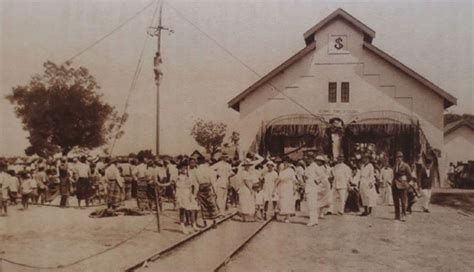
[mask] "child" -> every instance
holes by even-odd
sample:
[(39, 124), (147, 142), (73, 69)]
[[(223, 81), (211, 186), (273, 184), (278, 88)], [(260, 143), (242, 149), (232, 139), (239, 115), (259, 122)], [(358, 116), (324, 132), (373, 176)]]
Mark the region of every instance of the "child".
[(105, 177), (103, 168), (98, 170), (99, 174), (98, 176), (97, 193), (97, 198), (99, 202), (99, 204), (102, 203), (102, 199), (104, 203), (106, 202), (107, 192), (107, 180)]
[(264, 215), (264, 203), (265, 193), (262, 188), (261, 183), (260, 184), (257, 188), (256, 186), (256, 208), (255, 215), (254, 217), (259, 219), (262, 220), (265, 218)]
[(29, 209), (28, 208), (28, 202), (32, 194), (34, 186), (36, 186), (36, 183), (34, 179), (32, 179), (30, 174), (28, 173), (23, 173), (22, 176), (21, 190), (23, 210)]
[(179, 210), (180, 223), (182, 232), (185, 234), (189, 234), (185, 224), (186, 222), (186, 217), (189, 217), (188, 209), (190, 208), (191, 201), (192, 195), (193, 197), (192, 190), (192, 185), (189, 178), (186, 173), (186, 169), (187, 165), (185, 164), (180, 164), (178, 167), (178, 176), (176, 180), (176, 203)]
[(412, 212), (412, 207), (420, 196), (418, 193), (417, 186), (418, 188), (417, 183), (412, 180), (412, 181), (409, 182), (408, 195), (408, 200), (407, 211), (410, 215)]

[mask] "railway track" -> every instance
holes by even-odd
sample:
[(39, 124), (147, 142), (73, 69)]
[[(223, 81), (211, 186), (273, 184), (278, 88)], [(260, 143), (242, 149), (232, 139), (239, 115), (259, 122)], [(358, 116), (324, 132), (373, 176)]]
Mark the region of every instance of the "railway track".
[(231, 260), (235, 256), (262, 230), (273, 220), (271, 219), (261, 222), (249, 222), (245, 223), (232, 220), (236, 214), (234, 213), (217, 222), (217, 228), (208, 227), (178, 242), (146, 259), (139, 262), (125, 269), (126, 272), (139, 271), (188, 271), (191, 269), (194, 271), (219, 271), (225, 267)]

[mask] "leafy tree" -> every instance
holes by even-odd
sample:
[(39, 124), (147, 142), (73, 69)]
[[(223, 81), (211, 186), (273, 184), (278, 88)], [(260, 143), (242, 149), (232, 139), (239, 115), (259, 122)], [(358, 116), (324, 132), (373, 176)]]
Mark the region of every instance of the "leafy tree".
[(219, 150), (219, 148), (222, 144), (226, 133), (227, 125), (223, 123), (215, 123), (211, 121), (203, 121), (202, 119), (198, 119), (191, 130), (191, 134), (197, 143), (206, 150), (207, 153), (211, 155), (212, 159)]
[(44, 157), (60, 152), (66, 155), (73, 149), (90, 149), (99, 147), (107, 143), (112, 139), (123, 135), (121, 128), (128, 116), (119, 116), (114, 107), (102, 101), (102, 95), (97, 93), (100, 88), (95, 79), (85, 67), (74, 68), (68, 63), (61, 65), (48, 61), (43, 64), (45, 70), (42, 75), (34, 75), (27, 85), (14, 87), (11, 94), (5, 97), (15, 106), (15, 114), (22, 120), (23, 128), (29, 132), (29, 138), (30, 146), (24, 151), (28, 155), (37, 154)]
[(137, 157), (141, 157), (149, 159), (153, 159), (155, 157), (152, 151), (153, 150), (146, 149), (148, 150), (141, 150), (137, 153)]

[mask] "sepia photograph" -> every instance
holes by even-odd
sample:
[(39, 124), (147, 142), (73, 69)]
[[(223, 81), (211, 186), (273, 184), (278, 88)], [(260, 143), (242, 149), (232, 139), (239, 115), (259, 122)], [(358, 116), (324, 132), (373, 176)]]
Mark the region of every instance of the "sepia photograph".
[(468, 272), (474, 269), (474, 2), (470, 0), (59, 0), (0, 0), (0, 272), (159, 272), (254, 272), (365, 272), (396, 271), (409, 272)]

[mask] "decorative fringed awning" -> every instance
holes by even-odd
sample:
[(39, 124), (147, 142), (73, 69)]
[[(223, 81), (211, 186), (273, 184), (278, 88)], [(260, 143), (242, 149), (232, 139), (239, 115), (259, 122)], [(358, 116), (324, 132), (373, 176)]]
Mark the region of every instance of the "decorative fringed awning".
[(378, 137), (387, 137), (400, 135), (413, 134), (415, 130), (416, 126), (411, 124), (393, 123), (374, 123), (370, 124), (364, 123), (360, 124), (356, 123), (356, 124), (353, 123), (346, 126), (346, 134), (353, 136), (369, 135), (375, 135)]
[(250, 151), (252, 151), (264, 154), (268, 151), (268, 143), (277, 138), (285, 137), (289, 138), (310, 137), (324, 137), (326, 129), (328, 125), (324, 118), (317, 116), (306, 114), (295, 114), (291, 115), (281, 116), (267, 122), (263, 122), (259, 131), (250, 147)]
[(396, 111), (390, 111), (385, 110), (381, 111), (372, 111), (360, 113), (354, 116), (347, 124), (355, 123), (358, 124), (409, 124), (414, 125), (417, 123), (414, 117), (404, 113)]
[(317, 136), (321, 134), (321, 126), (317, 124), (289, 124), (287, 125), (273, 125), (268, 128), (268, 133), (269, 133), (275, 136), (300, 137), (306, 135)]

